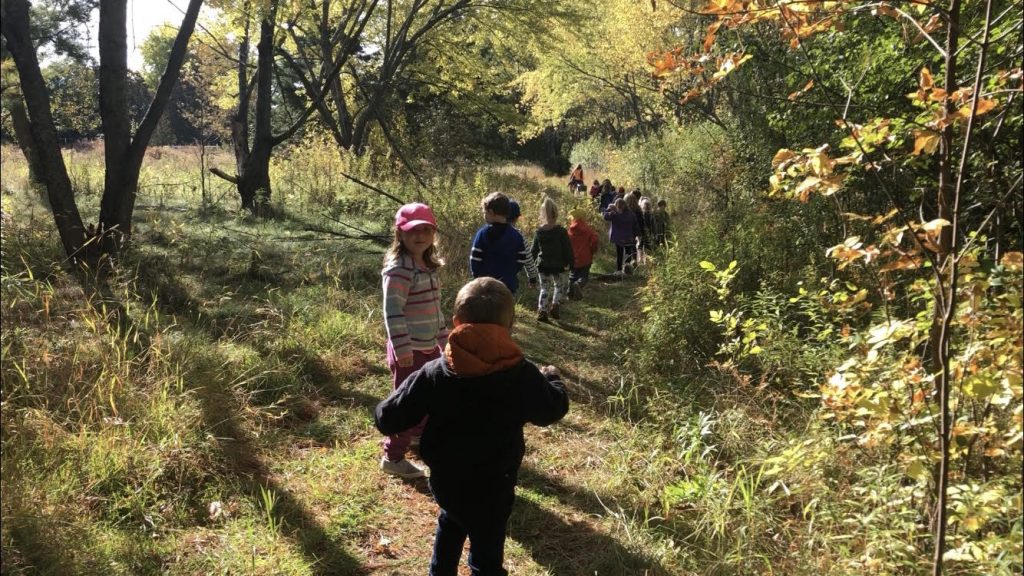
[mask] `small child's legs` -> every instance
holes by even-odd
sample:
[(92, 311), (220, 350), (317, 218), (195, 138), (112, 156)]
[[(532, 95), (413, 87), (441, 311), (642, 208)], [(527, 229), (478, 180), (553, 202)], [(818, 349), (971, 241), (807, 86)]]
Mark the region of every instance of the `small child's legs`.
[(540, 275), (540, 289), (538, 301), (538, 310), (543, 311), (547, 311), (552, 305), (559, 306), (566, 295), (568, 286), (566, 273), (542, 273)]
[[(384, 439), (383, 444), (385, 455), (388, 460), (395, 462), (402, 460), (405, 456), (413, 438), (421, 435), (427, 419), (425, 417), (419, 424), (398, 434), (389, 436)], [(393, 376), (393, 389), (397, 389), (407, 377), (431, 360), (440, 356), (439, 351), (425, 352), (414, 351), (412, 365), (408, 367), (399, 366), (389, 342), (387, 350), (387, 362)]]
[(582, 288), (589, 282), (589, 278), (591, 265), (587, 265), (573, 268), (569, 276), (570, 283), (569, 292), (570, 298), (578, 300), (583, 297), (583, 292)]
[(632, 268), (636, 267), (637, 261), (637, 248), (635, 244), (630, 245), (623, 246), (624, 252), (623, 270), (628, 274)]
[(481, 489), (476, 487), (447, 487), (432, 478), (430, 486), (436, 500), (441, 508), (438, 517), (433, 554), (431, 559), (429, 575), (434, 576), (456, 576), (466, 538), (470, 539), (469, 566), (474, 576), (507, 575), (503, 567), (504, 547), (507, 525), (514, 499), (514, 487), (507, 487), (496, 490)]
[(589, 265), (573, 268), (569, 278), (570, 284), (575, 284), (581, 286), (581, 287), (585, 285), (589, 282), (591, 264), (587, 264)]
[(625, 263), (626, 251), (626, 247), (622, 245), (616, 244), (616, 272), (623, 272), (623, 267)]

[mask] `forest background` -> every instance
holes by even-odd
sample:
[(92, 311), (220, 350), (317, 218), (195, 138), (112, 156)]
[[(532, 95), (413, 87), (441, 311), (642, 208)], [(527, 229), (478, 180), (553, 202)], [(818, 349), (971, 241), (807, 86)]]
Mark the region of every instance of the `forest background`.
[[(502, 189), (524, 203), (524, 230), (531, 231), (542, 195), (553, 195), (565, 210), (587, 202), (564, 189), (570, 165), (669, 203), (675, 240), (634, 280), (600, 283), (566, 332), (553, 332), (529, 320), (530, 301), (520, 300), (521, 339), (529, 352), (568, 367), (577, 413), (551, 433), (535, 433), (508, 554), (514, 574), (837, 574), (1019, 574), (1022, 569), (1022, 380), (1021, 3), (987, 0), (882, 2), (473, 0), (218, 0), (181, 2), (182, 17), (145, 38), (141, 71), (128, 69), (126, 0), (3, 0), (2, 299), (2, 573), (422, 573), (433, 511), (421, 488), (380, 479), (369, 407), (386, 393), (377, 277), (392, 215), (402, 201), (426, 200), (439, 215), (449, 309), (485, 192)], [(608, 272), (607, 246), (596, 267)]]

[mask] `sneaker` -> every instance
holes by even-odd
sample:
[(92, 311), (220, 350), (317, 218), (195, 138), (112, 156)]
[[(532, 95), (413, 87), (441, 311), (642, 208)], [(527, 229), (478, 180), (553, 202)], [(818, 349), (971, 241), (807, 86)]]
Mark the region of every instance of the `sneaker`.
[(401, 478), (408, 479), (421, 478), (426, 476), (425, 470), (406, 459), (395, 462), (388, 460), (387, 457), (383, 457), (380, 464), (381, 470), (387, 473)]
[(573, 283), (570, 287), (570, 298), (576, 300), (581, 300), (583, 295), (582, 290), (582, 286), (578, 283)]
[(540, 322), (547, 322), (549, 321), (548, 317), (548, 313), (544, 310), (538, 310), (537, 316), (537, 320)]
[(551, 318), (556, 319), (560, 319), (559, 308), (560, 307), (558, 303), (553, 303), (550, 308), (550, 312), (549, 313)]

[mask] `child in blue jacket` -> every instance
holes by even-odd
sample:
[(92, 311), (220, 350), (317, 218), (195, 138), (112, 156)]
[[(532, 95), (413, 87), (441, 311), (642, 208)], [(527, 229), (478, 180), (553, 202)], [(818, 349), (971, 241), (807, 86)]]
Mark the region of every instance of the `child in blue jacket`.
[(470, 542), (469, 565), (473, 574), (507, 574), (503, 567), (504, 541), (515, 495), (515, 487), (525, 451), (523, 428), (528, 422), (545, 427), (561, 419), (568, 411), (568, 394), (554, 366), (539, 367), (526, 360), (509, 332), (514, 320), (515, 302), (512, 293), (504, 284), (492, 278), (480, 278), (467, 283), (456, 296), (454, 323), (443, 357), (427, 363), (375, 408), (375, 424), (382, 434), (392, 434), (428, 418), (420, 443), (421, 456), (431, 469), (429, 485), (440, 508), (429, 574), (455, 576), (467, 536)]
[(536, 284), (536, 272), (532, 269), (532, 258), (521, 233), (507, 222), (511, 212), (511, 202), (504, 193), (494, 192), (483, 198), (482, 207), (486, 224), (477, 231), (473, 240), (469, 260), (471, 274), (473, 278), (489, 277), (500, 279), (514, 294), (518, 287), (517, 275), (520, 268), (526, 268), (530, 284)]

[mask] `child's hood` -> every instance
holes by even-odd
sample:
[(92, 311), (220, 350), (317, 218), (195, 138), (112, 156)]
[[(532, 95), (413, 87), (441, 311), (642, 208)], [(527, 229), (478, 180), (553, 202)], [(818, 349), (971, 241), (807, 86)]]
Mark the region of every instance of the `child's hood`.
[(589, 224), (585, 220), (581, 219), (575, 219), (570, 223), (569, 230), (570, 234), (585, 233), (592, 229)]
[(523, 358), (522, 351), (512, 339), (508, 328), (495, 324), (468, 324), (459, 324), (450, 334), (444, 353), (445, 360), (449, 368), (459, 376), (480, 376), (509, 369), (519, 364)]

